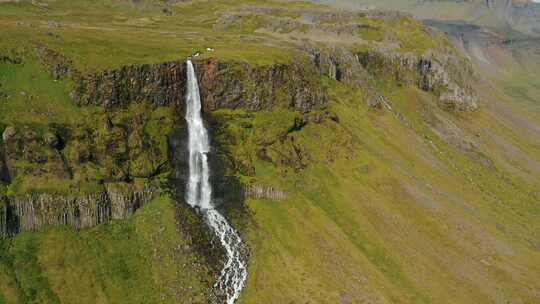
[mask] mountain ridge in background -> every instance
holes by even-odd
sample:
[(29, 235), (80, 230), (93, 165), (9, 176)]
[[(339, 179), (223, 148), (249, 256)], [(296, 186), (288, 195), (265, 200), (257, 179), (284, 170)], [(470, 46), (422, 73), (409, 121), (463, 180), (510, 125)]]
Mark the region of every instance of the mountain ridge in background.
[(444, 0), (427, 1), (417, 0), (378, 1), (372, 0), (323, 0), (318, 2), (333, 5), (343, 8), (364, 9), (386, 9), (406, 11), (421, 19), (435, 19), (441, 21), (461, 21), (467, 23), (494, 28), (501, 33), (505, 33), (515, 31), (530, 36), (536, 37), (540, 36), (540, 4), (529, 0), (478, 0), (466, 1)]

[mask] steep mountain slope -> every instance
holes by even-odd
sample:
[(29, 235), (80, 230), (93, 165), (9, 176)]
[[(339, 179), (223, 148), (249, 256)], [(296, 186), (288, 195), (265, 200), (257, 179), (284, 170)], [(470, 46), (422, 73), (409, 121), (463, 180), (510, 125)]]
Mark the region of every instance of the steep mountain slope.
[(316, 0), (315, 2), (338, 6), (343, 8), (366, 9), (386, 9), (406, 11), (411, 13), (417, 17), (423, 19), (432, 19), (448, 21), (460, 21), (493, 28), (500, 32), (509, 33), (516, 31), (524, 34), (538, 37), (540, 34), (540, 4), (529, 0), (477, 0), (467, 1), (445, 0), (428, 1), (414, 0), (381, 1), (377, 0)]
[(208, 232), (199, 215), (185, 205), (183, 194), (187, 171), (186, 126), (184, 121), (185, 57), (202, 52), (193, 58), (200, 85), (205, 119), (212, 140), (211, 163), (215, 201), (249, 246), (248, 283), (237, 303), (534, 303), (540, 301), (540, 81), (535, 76), (540, 58), (531, 39), (509, 45), (504, 37), (486, 29), (455, 23), (431, 24), (449, 33), (449, 37), (402, 13), (377, 11), (347, 12), (305, 2), (273, 1), (74, 1), (0, 3), (0, 130), (2, 134), (0, 153), (0, 303), (220, 303), (220, 291), (212, 288), (222, 263), (222, 250)]

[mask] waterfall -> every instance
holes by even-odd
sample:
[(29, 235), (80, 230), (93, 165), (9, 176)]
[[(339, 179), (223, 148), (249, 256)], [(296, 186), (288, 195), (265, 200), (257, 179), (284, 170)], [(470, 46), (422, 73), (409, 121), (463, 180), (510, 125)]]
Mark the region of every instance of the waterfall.
[(239, 235), (222, 214), (212, 206), (212, 188), (209, 181), (210, 171), (208, 163), (208, 155), (210, 148), (208, 133), (204, 125), (201, 114), (201, 104), (198, 83), (192, 62), (188, 59), (187, 67), (186, 121), (188, 125), (189, 175), (186, 191), (186, 201), (190, 205), (201, 210), (206, 222), (212, 231), (219, 239), (226, 252), (226, 261), (215, 286), (225, 292), (227, 304), (233, 304), (238, 298), (247, 278), (247, 269), (246, 262), (240, 252), (242, 241)]
[(210, 151), (209, 138), (206, 130), (204, 126), (201, 114), (201, 104), (198, 84), (194, 69), (192, 62), (188, 59), (187, 64), (187, 81), (186, 110), (186, 120), (188, 124), (188, 129), (189, 169), (189, 178), (187, 186), (186, 197), (187, 202), (193, 207), (198, 207), (204, 210), (212, 208), (211, 201), (212, 190), (209, 181), (209, 171), (207, 155)]

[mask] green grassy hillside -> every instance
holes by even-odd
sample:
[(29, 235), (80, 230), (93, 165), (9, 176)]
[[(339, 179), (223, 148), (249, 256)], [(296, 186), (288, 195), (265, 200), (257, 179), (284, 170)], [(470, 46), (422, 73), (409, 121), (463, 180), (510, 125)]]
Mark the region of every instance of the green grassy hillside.
[(213, 279), (213, 272), (205, 266), (202, 258), (195, 253), (191, 242), (179, 228), (178, 212), (170, 199), (165, 196), (149, 203), (128, 220), (111, 222), (79, 233), (67, 228), (58, 228), (36, 233), (24, 233), (11, 240), (1, 240), (0, 279), (0, 303), (204, 303)]
[[(237, 109), (220, 109), (204, 115), (215, 129), (213, 143), (228, 160), (226, 174), (246, 184), (270, 186), (287, 194), (284, 200), (246, 198), (243, 208), (225, 208), (225, 213), (250, 247), (248, 283), (237, 303), (540, 303), (540, 83), (536, 73), (540, 58), (534, 51), (482, 48), (484, 63), (475, 52), (467, 53), (476, 71), (471, 81), (478, 94), (478, 110), (467, 112), (448, 112), (439, 106), (436, 94), (391, 78), (370, 78), (372, 88), (354, 86), (317, 74), (329, 98), (326, 107), (305, 112), (279, 107), (255, 113)], [(62, 54), (76, 72), (84, 75), (133, 64), (181, 60), (199, 49), (216, 48), (198, 57), (253, 65), (286, 64), (307, 57), (302, 48), (308, 44), (360, 50), (376, 48), (414, 55), (443, 50), (455, 54), (445, 36), (425, 28), (420, 22), (401, 15), (350, 15), (310, 3), (278, 0), (214, 1), (48, 1), (0, 2), (0, 132), (8, 126), (24, 126), (43, 133), (53, 122), (76, 130), (82, 125), (101, 130), (108, 122), (128, 125), (133, 117), (151, 117), (143, 132), (164, 155), (175, 109), (167, 107), (152, 108), (140, 102), (114, 111), (94, 106), (77, 106), (70, 96), (75, 81), (69, 77), (54, 79), (39, 55), (40, 45)], [(199, 218), (182, 203), (163, 195), (142, 207), (131, 217), (79, 231), (55, 226), (38, 232), (26, 232), (0, 240), (0, 303), (208, 303), (219, 266), (208, 251), (220, 251), (199, 234)], [(0, 184), (0, 195), (54, 191), (67, 193), (72, 189), (50, 178), (54, 187), (37, 187), (30, 174), (24, 187)], [(79, 186), (95, 186), (101, 169), (91, 168), (71, 178)], [(386, 105), (368, 106), (368, 88), (385, 97)], [(353, 26), (342, 16), (356, 20)], [(24, 64), (12, 64), (19, 57)]]
[[(388, 112), (368, 110), (363, 105), (361, 96), (352, 94), (350, 87), (332, 87), (333, 101), (330, 108), (340, 118), (339, 123), (328, 121), (318, 125), (309, 125), (287, 137), (308, 160), (308, 168), (300, 172), (258, 161), (255, 165), (257, 180), (285, 190), (291, 195), (286, 201), (249, 200), (247, 204), (254, 215), (255, 223), (247, 235), (254, 246), (250, 276), (243, 303), (272, 302), (357, 303), (492, 303), (500, 300), (534, 302), (539, 296), (534, 292), (539, 279), (538, 224), (538, 169), (520, 168), (516, 161), (511, 170), (524, 170), (527, 178), (509, 171), (499, 163), (487, 166), (444, 143), (425, 124), (423, 116), (438, 115), (427, 97), (416, 90), (390, 89), (395, 111), (405, 114), (408, 126)], [(473, 115), (453, 119), (454, 123), (465, 126), (486, 140), (486, 146), (493, 144), (490, 133), (501, 134), (511, 145), (521, 143), (532, 163), (538, 163), (538, 146), (527, 142), (492, 120), (487, 109)], [(267, 114), (259, 114), (255, 118), (253, 134), (249, 130), (244, 142), (249, 142), (258, 136), (257, 121), (260, 115), (263, 123)], [(499, 151), (492, 149), (488, 157), (495, 157)], [(282, 131), (289, 129), (288, 123), (282, 123)], [(282, 145), (277, 150), (285, 154)]]

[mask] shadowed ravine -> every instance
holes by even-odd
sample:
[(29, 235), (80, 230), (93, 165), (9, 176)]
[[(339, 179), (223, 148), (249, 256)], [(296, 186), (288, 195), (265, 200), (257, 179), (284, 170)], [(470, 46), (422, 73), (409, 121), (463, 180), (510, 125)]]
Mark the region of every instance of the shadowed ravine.
[(226, 261), (215, 286), (224, 292), (227, 304), (233, 304), (239, 296), (247, 277), (246, 263), (240, 253), (241, 239), (236, 231), (230, 226), (225, 217), (215, 210), (212, 201), (212, 188), (209, 181), (210, 168), (209, 168), (207, 155), (210, 151), (208, 133), (204, 126), (201, 114), (201, 104), (198, 84), (192, 61), (187, 60), (187, 73), (186, 120), (188, 125), (189, 175), (186, 196), (187, 203), (195, 208), (200, 209), (208, 225), (219, 239), (226, 252)]

